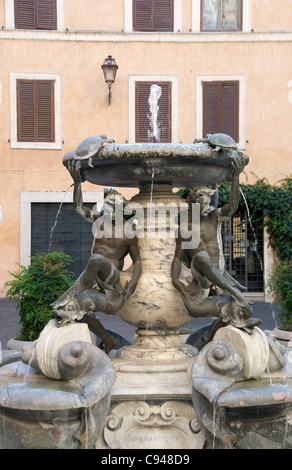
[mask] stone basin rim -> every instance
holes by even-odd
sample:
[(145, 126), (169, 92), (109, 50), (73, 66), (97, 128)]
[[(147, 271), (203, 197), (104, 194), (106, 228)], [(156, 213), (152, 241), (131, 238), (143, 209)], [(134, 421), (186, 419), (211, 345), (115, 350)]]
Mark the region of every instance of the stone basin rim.
[[(222, 149), (214, 155), (212, 147), (206, 144), (142, 143), (133, 144), (112, 144), (104, 146), (93, 156), (91, 162), (88, 158), (81, 161), (81, 171), (83, 179), (95, 184), (122, 187), (137, 187), (144, 182), (154, 181), (161, 184), (168, 183), (176, 187), (188, 185), (197, 185), (216, 184), (229, 178), (232, 161), (228, 152)], [(63, 156), (63, 164), (67, 167), (68, 163), (73, 160), (76, 155), (76, 151), (72, 151)], [(247, 165), (249, 159), (247, 155), (243, 153)]]
[[(103, 147), (92, 157), (93, 161), (93, 165), (102, 165), (104, 161), (117, 161), (128, 158), (132, 159), (136, 157), (147, 161), (147, 158), (153, 159), (158, 158), (182, 159), (185, 157), (193, 161), (205, 161), (211, 163), (223, 164), (225, 166), (230, 166), (229, 152), (223, 149), (221, 149), (214, 158), (213, 147), (206, 144), (163, 143), (133, 143), (131, 144), (110, 144)], [(76, 154), (76, 150), (74, 150), (67, 153), (63, 158), (63, 163), (66, 167), (66, 163), (74, 158)], [(246, 165), (248, 162), (248, 156), (242, 152), (246, 159)], [(82, 160), (82, 164), (88, 162), (88, 159)]]
[[(242, 380), (232, 381), (234, 380), (220, 379), (217, 383), (217, 392), (207, 396), (206, 392), (208, 382), (214, 384), (214, 378), (199, 377), (193, 380), (193, 387), (197, 394), (205, 396), (208, 401), (216, 403), (216, 407), (228, 408), (232, 409), (239, 408), (249, 408), (261, 406), (292, 406), (292, 386), (290, 377), (286, 377), (274, 375), (272, 377), (272, 386), (264, 385), (270, 377), (259, 377), (258, 379)], [(244, 384), (249, 382), (256, 382), (260, 385), (262, 381), (262, 386), (244, 388)], [(278, 381), (283, 382), (287, 381), (288, 386), (283, 387)], [(242, 389), (238, 386), (243, 383)]]

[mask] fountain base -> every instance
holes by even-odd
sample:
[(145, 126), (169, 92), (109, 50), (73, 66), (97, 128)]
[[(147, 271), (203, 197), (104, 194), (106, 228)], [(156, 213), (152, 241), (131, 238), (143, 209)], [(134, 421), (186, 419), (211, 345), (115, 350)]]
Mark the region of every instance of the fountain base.
[[(95, 443), (102, 429), (110, 408), (111, 394), (111, 389), (115, 376), (114, 367), (106, 354), (91, 343), (84, 341), (74, 341), (68, 342), (68, 337), (60, 338), (63, 342), (59, 348), (54, 329), (49, 328), (44, 330), (38, 350), (38, 343), (33, 350), (32, 360), (37, 356), (37, 366), (43, 369), (45, 364), (50, 373), (54, 369), (54, 378), (20, 361), (10, 363), (0, 368), (0, 449), (73, 449), (94, 448)], [(48, 351), (51, 364), (46, 360)], [(22, 355), (27, 356), (29, 349)], [(69, 326), (68, 333), (73, 330)], [(50, 343), (53, 348), (50, 352)]]
[(153, 361), (137, 359), (134, 361), (123, 355), (112, 359), (116, 372), (116, 377), (112, 390), (112, 398), (111, 407), (105, 427), (96, 444), (96, 448), (111, 449), (160, 449), (202, 449), (204, 444), (204, 438), (198, 424), (196, 412), (192, 404), (191, 370), (195, 357), (182, 358), (174, 360), (169, 356), (168, 361), (164, 360), (158, 361), (158, 354)]
[[(268, 337), (264, 340), (264, 333), (256, 328), (251, 335), (229, 326), (218, 331), (213, 340), (201, 350), (192, 368), (193, 396), (193, 403), (197, 413), (200, 427), (206, 438), (206, 448), (231, 449), (270, 449), (291, 448), (292, 382), (292, 360), (290, 351), (286, 351)], [(267, 344), (269, 348), (265, 351)]]
[(173, 330), (159, 330), (137, 329), (137, 336), (133, 344), (125, 347), (118, 351), (118, 355), (119, 357), (131, 360), (158, 361), (168, 361), (179, 360), (190, 357), (190, 358), (194, 358), (198, 353), (197, 349), (190, 345), (183, 343), (181, 337), (179, 329)]

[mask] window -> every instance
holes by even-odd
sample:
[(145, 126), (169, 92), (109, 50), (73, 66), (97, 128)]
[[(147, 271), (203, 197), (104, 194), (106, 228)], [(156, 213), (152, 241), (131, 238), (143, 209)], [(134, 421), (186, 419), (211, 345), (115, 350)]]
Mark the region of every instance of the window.
[(62, 101), (61, 78), (61, 74), (51, 74), (16, 72), (10, 72), (10, 144), (11, 148), (39, 149), (62, 149)]
[(18, 142), (54, 142), (55, 138), (54, 121), (54, 81), (50, 80), (17, 80), (17, 138)]
[(242, 31), (242, 0), (201, 0), (201, 31)]
[(174, 31), (174, 0), (133, 0), (133, 31), (163, 32)]
[(239, 81), (215, 81), (213, 82), (202, 82), (203, 94), (203, 135), (221, 132), (230, 135), (238, 144), (239, 140)]
[[(135, 95), (135, 106), (136, 110), (135, 114), (136, 118), (135, 129), (135, 142), (152, 142), (153, 138), (151, 134), (151, 126), (149, 118), (151, 114), (148, 99), (149, 99), (151, 86), (154, 82), (136, 82)], [(159, 108), (157, 117), (158, 137), (158, 142), (171, 142), (171, 97), (172, 91), (171, 82), (156, 82), (154, 83), (161, 87), (161, 95), (158, 101)]]
[(20, 29), (30, 29), (53, 30), (57, 30), (57, 9), (56, 0), (14, 0), (15, 28)]

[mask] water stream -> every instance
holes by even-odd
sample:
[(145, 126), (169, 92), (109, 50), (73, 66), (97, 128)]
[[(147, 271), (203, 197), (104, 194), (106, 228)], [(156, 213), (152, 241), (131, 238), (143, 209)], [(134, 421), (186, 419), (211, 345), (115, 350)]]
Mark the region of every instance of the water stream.
[[(155, 170), (152, 169), (151, 185), (150, 194), (150, 200), (149, 205), (150, 203), (150, 207), (149, 220), (151, 226), (152, 224), (152, 208), (153, 194), (154, 178), (155, 174)], [(154, 220), (154, 224), (155, 226), (155, 222)], [(147, 222), (148, 224), (148, 221)], [(148, 230), (148, 227), (147, 228)]]
[(213, 423), (212, 432), (213, 436), (212, 445), (212, 449), (215, 449), (216, 433), (216, 400), (214, 400), (213, 405)]
[(37, 346), (37, 342), (36, 342), (32, 349), (31, 356), (27, 365), (26, 370), (23, 376), (23, 382), (26, 382), (29, 375), (29, 370), (30, 372), (31, 365), (35, 357)]
[(249, 207), (247, 201), (243, 192), (241, 188), (239, 188), (245, 204), (247, 212), (248, 218), (253, 235), (255, 242), (255, 246), (256, 254), (260, 264), (262, 272), (264, 273), (263, 265), (261, 257), (259, 256), (258, 249), (258, 243), (256, 235), (251, 219)]
[(275, 323), (275, 328), (278, 328), (277, 315), (276, 315), (274, 302), (273, 301), (271, 305), (272, 309), (272, 313), (273, 319)]
[[(257, 258), (258, 258), (263, 276), (264, 286), (265, 284), (265, 276), (263, 264), (262, 260), (258, 252), (258, 243), (256, 235), (251, 219), (249, 207), (246, 199), (244, 193), (241, 188), (239, 188), (245, 204), (249, 221), (255, 242), (255, 250)], [(278, 327), (277, 322), (277, 318), (274, 305), (272, 302), (272, 314), (275, 325), (275, 329), (276, 328)]]
[(52, 228), (50, 233), (50, 237), (49, 240), (50, 240), (49, 244), (48, 253), (50, 253), (52, 243), (53, 233), (57, 224), (59, 215), (63, 204), (67, 195), (68, 192), (71, 187), (75, 185), (72, 182), (65, 192), (64, 196), (61, 202), (56, 215), (54, 224)]
[(151, 130), (149, 131), (148, 132), (148, 138), (154, 142), (158, 142), (160, 139), (160, 130), (158, 124), (158, 120), (157, 122), (159, 108), (158, 104), (158, 100), (159, 100), (162, 94), (162, 88), (156, 84), (153, 84), (151, 87), (149, 96), (148, 101), (150, 113), (148, 115)]

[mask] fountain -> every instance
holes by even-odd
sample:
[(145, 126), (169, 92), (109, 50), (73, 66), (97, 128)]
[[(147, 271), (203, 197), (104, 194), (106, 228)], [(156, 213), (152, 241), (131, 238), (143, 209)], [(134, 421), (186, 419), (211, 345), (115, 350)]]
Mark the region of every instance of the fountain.
[[(239, 176), (248, 162), (248, 156), (238, 149), (230, 137), (218, 134), (193, 144), (117, 144), (103, 136), (93, 136), (83, 140), (76, 150), (65, 155), (62, 161), (74, 180), (74, 207), (80, 215), (93, 224), (95, 237), (87, 267), (72, 286), (53, 304), (53, 317), (36, 342), (25, 350), (18, 362), (13, 361), (0, 369), (0, 398), (1, 446), (6, 447), (84, 447), (102, 449), (167, 449), (238, 448), (256, 447), (263, 448), (292, 447), (289, 431), (292, 401), (292, 374), (291, 353), (276, 342), (271, 333), (262, 331), (258, 326), (261, 320), (252, 318), (252, 308), (242, 293), (244, 288), (226, 272), (221, 246), (220, 219), (236, 211), (239, 194)], [(135, 342), (107, 355), (92, 343), (92, 332), (99, 336), (103, 331), (94, 314), (99, 311), (118, 316), (137, 328)], [(105, 193), (104, 210), (98, 214), (83, 206), (81, 185), (84, 180), (96, 185), (139, 188), (139, 193), (128, 201), (114, 189)], [(230, 200), (223, 208), (209, 207), (215, 191), (205, 186), (214, 185), (229, 179), (232, 185)], [(197, 331), (186, 342), (184, 326), (194, 317), (213, 317), (213, 323)], [(185, 186), (192, 187), (187, 200), (182, 199), (172, 189)], [(126, 254), (131, 256), (132, 266), (126, 270), (121, 270)]]
[(87, 325), (68, 324), (62, 330), (57, 327), (55, 321), (51, 320), (42, 332), (37, 341), (26, 347), (16, 362), (13, 353), (10, 361), (0, 369), (0, 449), (17, 449), (21, 448), (32, 449), (82, 449), (93, 448), (97, 439), (100, 434), (110, 407), (111, 389), (115, 376), (114, 369), (108, 356), (93, 344)]
[(193, 393), (193, 402), (197, 413), (199, 424), (206, 438), (205, 448), (230, 449), (288, 449), (292, 448), (291, 431), (292, 399), (292, 382), (291, 378), (292, 364), (291, 352), (275, 341), (270, 332), (265, 333), (257, 328), (249, 338), (241, 331), (231, 326), (227, 326), (218, 331), (213, 340), (202, 349), (197, 358), (192, 371)]

